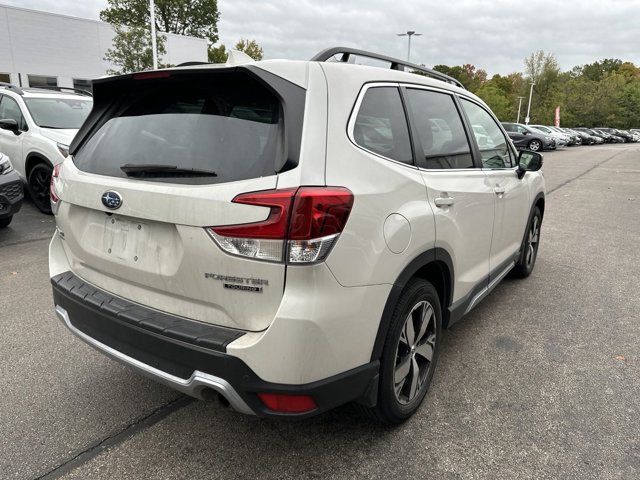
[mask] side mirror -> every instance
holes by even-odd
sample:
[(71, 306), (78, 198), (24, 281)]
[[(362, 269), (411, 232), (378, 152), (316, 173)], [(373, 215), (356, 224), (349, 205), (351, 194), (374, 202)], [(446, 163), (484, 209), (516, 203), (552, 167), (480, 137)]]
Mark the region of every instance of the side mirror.
[(17, 135), (19, 134), (19, 128), (18, 123), (16, 120), (12, 119), (1, 119), (0, 122), (0, 129), (11, 131)]
[(543, 164), (543, 158), (542, 154), (532, 151), (524, 150), (519, 153), (517, 173), (519, 179), (523, 178), (527, 171), (536, 171), (540, 170)]

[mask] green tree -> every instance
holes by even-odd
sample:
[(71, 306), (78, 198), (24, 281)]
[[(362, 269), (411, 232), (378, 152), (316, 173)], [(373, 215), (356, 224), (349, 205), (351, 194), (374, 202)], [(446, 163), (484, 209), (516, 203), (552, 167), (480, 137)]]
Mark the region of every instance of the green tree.
[(618, 59), (603, 59), (605, 60), (595, 62), (591, 64), (587, 64), (581, 67), (576, 67), (582, 76), (594, 81), (598, 81), (602, 80), (603, 76), (608, 73), (611, 73), (618, 70), (622, 65), (622, 61)]
[(483, 99), (492, 110), (497, 117), (501, 120), (511, 120), (512, 116), (511, 114), (512, 106), (510, 101), (505, 92), (496, 85), (489, 81), (479, 89), (476, 93), (479, 97)]
[(467, 64), (460, 66), (456, 66), (450, 67), (446, 65), (437, 65), (433, 67), (433, 69), (452, 77), (461, 82), (465, 88), (474, 93), (484, 84), (487, 79), (487, 75), (486, 71), (482, 69), (477, 69), (473, 64)]
[(526, 81), (535, 83), (533, 91), (533, 95), (531, 103), (531, 123), (552, 124), (554, 120), (555, 108), (561, 103), (561, 97), (559, 90), (560, 69), (557, 60), (553, 54), (540, 51), (533, 53), (524, 60)]
[[(217, 0), (155, 0), (155, 12), (156, 30), (163, 32), (205, 38), (211, 46), (218, 41), (218, 34), (217, 23), (219, 19), (219, 14), (217, 6)], [(143, 27), (150, 24), (149, 0), (108, 0), (108, 7), (100, 13), (100, 19), (113, 25), (125, 25), (133, 27)]]
[(217, 47), (213, 46), (209, 46), (208, 51), (208, 61), (214, 63), (226, 63), (228, 56), (225, 45), (221, 43), (221, 45)]
[[(254, 40), (250, 40), (242, 38), (235, 45), (234, 49), (245, 53), (255, 60), (258, 61), (263, 59), (263, 48)], [(208, 48), (208, 57), (210, 62), (217, 63), (225, 63), (228, 57), (228, 53), (224, 44), (220, 44), (218, 47), (212, 46)]]
[[(113, 43), (113, 48), (108, 49), (104, 59), (116, 67), (115, 69), (109, 69), (108, 74), (115, 75), (153, 69), (153, 58), (150, 28), (138, 27), (134, 27), (114, 26), (116, 33)], [(159, 56), (165, 54), (166, 50), (164, 45), (165, 39), (164, 35), (156, 35), (157, 47), (157, 52)]]
[(235, 49), (243, 52), (255, 60), (259, 61), (263, 59), (263, 50), (258, 43), (254, 40), (250, 40), (242, 38), (235, 44)]

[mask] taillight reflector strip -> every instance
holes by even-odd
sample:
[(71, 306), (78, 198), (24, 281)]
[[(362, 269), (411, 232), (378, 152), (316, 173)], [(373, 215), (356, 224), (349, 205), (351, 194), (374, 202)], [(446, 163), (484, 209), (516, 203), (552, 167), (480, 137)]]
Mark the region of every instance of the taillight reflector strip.
[(315, 401), (311, 396), (305, 395), (273, 394), (275, 393), (259, 393), (258, 396), (265, 406), (271, 411), (280, 413), (297, 414), (310, 412), (318, 408)]

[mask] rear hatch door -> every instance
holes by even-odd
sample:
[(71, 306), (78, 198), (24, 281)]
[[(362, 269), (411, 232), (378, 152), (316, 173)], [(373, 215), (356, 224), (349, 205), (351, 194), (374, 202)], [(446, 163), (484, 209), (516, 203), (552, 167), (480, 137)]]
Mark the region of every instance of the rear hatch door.
[[(259, 222), (270, 216), (269, 207), (231, 203), (238, 194), (277, 188), (279, 173), (297, 166), (305, 90), (271, 75), (261, 75), (259, 69), (235, 68), (193, 72), (162, 71), (99, 81), (94, 86), (95, 108), (71, 146), (72, 161), (66, 161), (55, 186), (61, 200), (56, 221), (63, 235), (65, 250), (72, 272), (99, 288), (154, 309), (213, 324), (254, 331), (265, 329), (273, 318), (283, 295), (286, 268), (282, 262), (244, 258), (226, 253), (215, 242), (208, 227)], [(285, 131), (290, 121), (294, 127)]]

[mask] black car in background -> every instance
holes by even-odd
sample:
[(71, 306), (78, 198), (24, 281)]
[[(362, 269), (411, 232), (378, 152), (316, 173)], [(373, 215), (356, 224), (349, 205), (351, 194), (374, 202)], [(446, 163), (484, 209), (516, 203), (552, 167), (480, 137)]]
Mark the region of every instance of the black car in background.
[(21, 208), (23, 197), (23, 187), (21, 179), (13, 169), (8, 157), (0, 152), (0, 229), (8, 226), (11, 222), (13, 217)]
[(520, 149), (525, 149), (533, 151), (552, 150), (556, 150), (556, 143), (554, 139), (540, 131), (523, 124), (507, 122), (501, 122), (516, 147)]
[(624, 139), (603, 131), (596, 129), (591, 129), (584, 127), (576, 127), (575, 130), (581, 131), (586, 133), (592, 135), (602, 138), (606, 143), (623, 143)]
[(628, 132), (623, 131), (618, 129), (610, 128), (597, 127), (597, 130), (612, 134), (613, 135), (621, 138), (626, 142), (632, 142), (634, 141), (634, 137)]
[(604, 138), (596, 136), (587, 132), (588, 131), (583, 131), (576, 129), (563, 129), (569, 131), (570, 131), (579, 136), (582, 145), (592, 145), (600, 143), (604, 143)]

